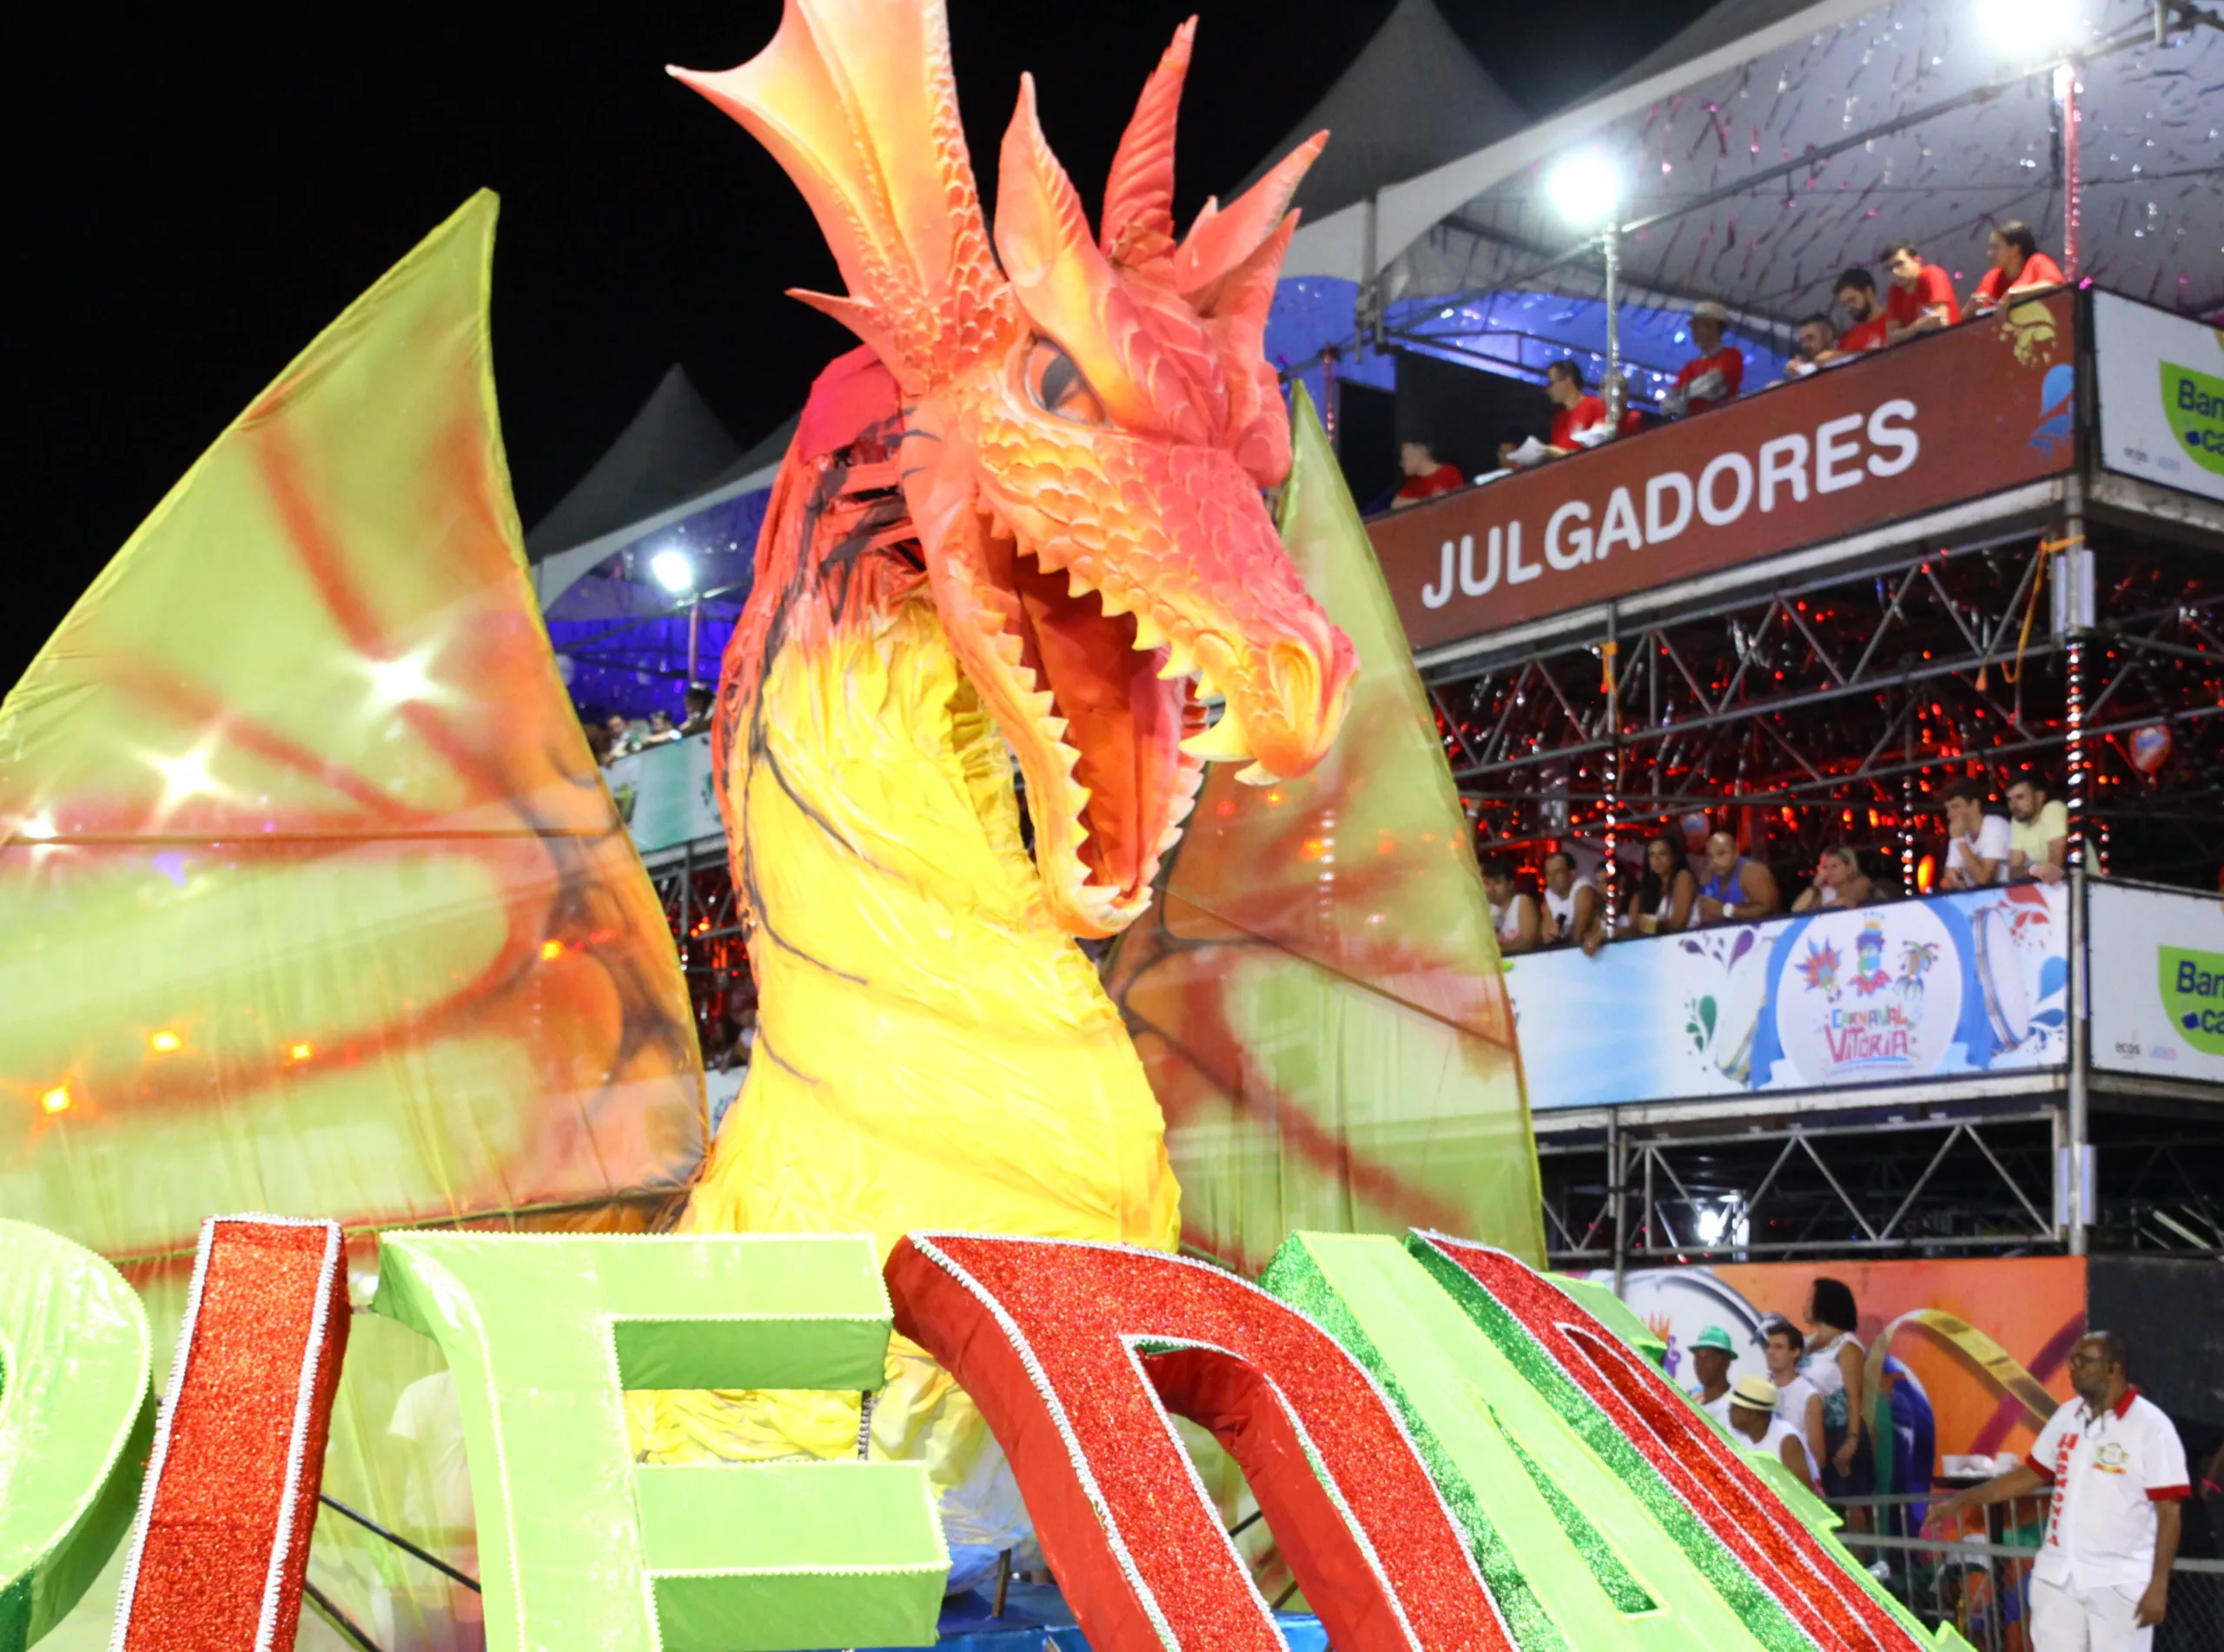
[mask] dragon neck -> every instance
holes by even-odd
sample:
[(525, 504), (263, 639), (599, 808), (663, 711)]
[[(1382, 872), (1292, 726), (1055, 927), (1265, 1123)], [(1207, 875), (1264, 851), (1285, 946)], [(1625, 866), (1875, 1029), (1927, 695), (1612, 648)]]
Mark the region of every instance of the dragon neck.
[(886, 1248), (906, 1230), (950, 1227), (1171, 1246), (1179, 1225), (1161, 1116), (1132, 1044), (1090, 961), (1051, 918), (1023, 836), (1009, 750), (945, 638), (896, 495), (841, 491), (843, 478), (801, 468), (778, 488), (750, 609), (726, 657), (727, 698), (717, 758), (733, 863), (753, 926), (749, 949), (759, 990), (759, 1028), (748, 1079), (692, 1199), (687, 1225), (699, 1231), (873, 1232)]

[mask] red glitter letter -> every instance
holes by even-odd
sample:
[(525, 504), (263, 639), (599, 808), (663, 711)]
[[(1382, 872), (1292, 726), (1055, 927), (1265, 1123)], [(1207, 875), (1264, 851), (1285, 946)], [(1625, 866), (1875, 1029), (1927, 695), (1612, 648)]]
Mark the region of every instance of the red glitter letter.
[(330, 1413), (347, 1334), (348, 1312), (341, 1232), (336, 1223), (266, 1217), (210, 1218), (204, 1223), (177, 1357), (163, 1403), (120, 1598), (115, 1647), (121, 1652), (261, 1652), (294, 1644)]
[(1210, 1428), (1241, 1465), (1308, 1599), (1341, 1652), (1511, 1649), (1512, 1642), (1457, 1527), (1397, 1415), (1367, 1373), (1312, 1320), (1234, 1276), (1160, 1252), (1121, 1246), (981, 1236), (913, 1233), (898, 1244), (886, 1266), (899, 1330), (932, 1351), (977, 1403), (1012, 1464), (1046, 1553), (1091, 1645), (1104, 1652), (1208, 1647), (1215, 1652), (1286, 1652), (1286, 1643), (1211, 1508), (1165, 1413), (1169, 1409)]
[[(1642, 1494), (1663, 1486), (1671, 1497), (1662, 1524), (1690, 1548), (1708, 1539), (1677, 1531), (1691, 1517), (1737, 1561), (1759, 1592), (1753, 1603), (1764, 1614), (1771, 1599), (1815, 1648), (1865, 1652), (1916, 1652), (1925, 1644), (1868, 1591), (1857, 1567), (1843, 1564), (1666, 1379), (1546, 1278), (1501, 1251), (1440, 1234), (1416, 1232), (1408, 1247), (1581, 1437), (1592, 1437), (1584, 1406), (1605, 1418), (1612, 1437), (1592, 1440), (1612, 1465), (1625, 1441), (1644, 1461), (1624, 1470), (1624, 1478)], [(1659, 1487), (1638, 1484), (1649, 1467)]]

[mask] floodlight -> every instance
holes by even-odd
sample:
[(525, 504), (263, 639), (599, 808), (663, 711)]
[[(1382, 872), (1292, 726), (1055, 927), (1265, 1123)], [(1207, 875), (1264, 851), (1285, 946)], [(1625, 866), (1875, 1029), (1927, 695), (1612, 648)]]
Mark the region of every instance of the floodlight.
[(1586, 227), (1601, 225), (1613, 216), (1619, 203), (1620, 179), (1613, 164), (1597, 152), (1582, 152), (1562, 161), (1546, 179), (1546, 192), (1556, 210), (1572, 223)]
[(1979, 19), (1985, 37), (1997, 52), (2018, 61), (2042, 61), (2075, 43), (2081, 22), (2079, 0), (1982, 0)]
[(655, 553), (651, 559), (650, 571), (656, 581), (667, 591), (676, 595), (692, 591), (696, 584), (696, 569), (692, 559), (684, 550), (667, 548)]

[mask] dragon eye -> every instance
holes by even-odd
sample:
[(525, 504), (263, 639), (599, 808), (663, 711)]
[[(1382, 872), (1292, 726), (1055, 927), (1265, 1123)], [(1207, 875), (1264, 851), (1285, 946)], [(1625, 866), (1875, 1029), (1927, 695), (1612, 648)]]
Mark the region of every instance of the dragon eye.
[(1047, 413), (1077, 423), (1100, 425), (1109, 422), (1102, 405), (1074, 361), (1061, 347), (1048, 340), (1036, 339), (1031, 346), (1025, 367), (1026, 388), (1036, 406)]

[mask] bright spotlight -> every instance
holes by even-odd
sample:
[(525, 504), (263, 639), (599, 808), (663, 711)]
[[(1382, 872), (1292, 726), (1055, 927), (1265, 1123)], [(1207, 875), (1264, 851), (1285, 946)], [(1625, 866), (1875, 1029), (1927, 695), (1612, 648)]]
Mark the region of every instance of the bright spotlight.
[(1614, 215), (1619, 204), (1620, 178), (1612, 162), (1594, 151), (1575, 155), (1560, 162), (1546, 178), (1546, 192), (1555, 209), (1570, 222), (1586, 227), (1603, 224)]
[(2079, 0), (1982, 0), (1978, 20), (1987, 40), (2001, 55), (2019, 60), (2041, 61), (2075, 42), (2081, 21)]
[(684, 551), (669, 547), (654, 554), (651, 559), (650, 571), (656, 581), (667, 591), (675, 594), (689, 593), (695, 588), (696, 569), (692, 558)]

